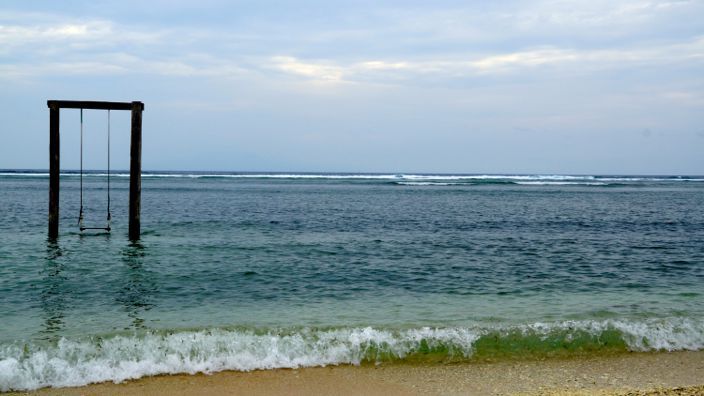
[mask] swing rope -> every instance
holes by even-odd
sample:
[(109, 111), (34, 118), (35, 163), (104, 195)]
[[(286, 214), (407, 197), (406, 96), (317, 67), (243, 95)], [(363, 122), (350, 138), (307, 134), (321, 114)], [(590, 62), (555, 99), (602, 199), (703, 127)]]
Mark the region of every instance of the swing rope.
[(78, 223), (80, 229), (83, 230), (84, 228), (83, 203), (83, 109), (80, 109), (80, 207)]
[(110, 195), (110, 130), (111, 126), (110, 115), (110, 111), (108, 108), (107, 113), (107, 124), (108, 122), (107, 129), (107, 187), (108, 185), (107, 192), (107, 231), (110, 231), (111, 227)]
[(110, 111), (108, 108), (107, 123), (107, 186), (108, 184), (107, 193), (107, 227), (85, 227), (84, 222), (83, 193), (83, 132), (84, 128), (83, 123), (83, 109), (80, 109), (80, 208), (78, 224), (80, 231), (95, 229), (105, 230), (110, 232), (111, 228), (110, 192), (110, 131), (111, 126), (110, 115)]

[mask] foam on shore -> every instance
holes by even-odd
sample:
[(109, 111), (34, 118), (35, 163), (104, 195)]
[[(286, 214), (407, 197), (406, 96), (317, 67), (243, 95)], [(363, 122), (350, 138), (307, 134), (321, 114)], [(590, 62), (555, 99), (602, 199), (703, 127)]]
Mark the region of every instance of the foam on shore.
[(101, 337), (95, 336), (78, 339), (61, 338), (52, 342), (16, 343), (0, 345), (0, 391), (17, 390), (30, 390), (48, 386), (59, 387), (76, 386), (105, 381), (119, 382), (157, 374), (196, 373), (209, 373), (227, 370), (249, 371), (259, 369), (291, 368), (390, 361), (467, 360), (478, 357), (508, 358), (527, 355), (548, 356), (581, 353), (595, 353), (612, 350), (649, 351), (699, 350), (704, 348), (704, 320), (671, 318), (642, 320), (565, 321), (550, 323), (536, 323), (516, 326), (388, 329), (367, 327), (316, 329), (309, 328), (289, 329), (245, 329), (241, 328), (176, 331), (154, 331), (138, 334), (121, 334)]

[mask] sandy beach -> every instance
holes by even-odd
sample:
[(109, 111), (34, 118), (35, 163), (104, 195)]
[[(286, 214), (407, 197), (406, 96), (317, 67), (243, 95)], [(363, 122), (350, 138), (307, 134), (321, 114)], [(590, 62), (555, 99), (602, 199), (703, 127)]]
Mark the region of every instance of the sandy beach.
[(698, 395), (704, 394), (704, 351), (664, 353), (633, 353), (596, 357), (433, 365), (387, 364), (383, 365), (345, 366), (242, 372), (224, 372), (212, 374), (180, 375), (150, 377), (118, 384), (104, 383), (75, 388), (43, 389), (29, 393), (40, 395), (113, 395), (124, 394), (169, 395), (203, 394), (216, 395), (299, 395), (322, 394), (351, 395), (458, 395), (463, 394), (492, 395)]

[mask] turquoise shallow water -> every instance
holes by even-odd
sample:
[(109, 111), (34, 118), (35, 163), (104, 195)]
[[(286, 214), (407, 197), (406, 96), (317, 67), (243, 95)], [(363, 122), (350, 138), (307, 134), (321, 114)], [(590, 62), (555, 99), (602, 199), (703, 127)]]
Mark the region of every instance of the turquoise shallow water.
[[(0, 390), (73, 385), (163, 373), (290, 367), (392, 360), (456, 360), (629, 351), (701, 349), (704, 343), (704, 177), (419, 175), (146, 173), (143, 178), (142, 239), (138, 244), (126, 241), (128, 177), (118, 174), (112, 178), (113, 234), (81, 234), (77, 229), (79, 177), (67, 172), (61, 179), (61, 235), (57, 242), (46, 241), (47, 175), (39, 172), (1, 171), (0, 180)], [(84, 178), (86, 225), (103, 225), (106, 211), (106, 177), (98, 172)]]

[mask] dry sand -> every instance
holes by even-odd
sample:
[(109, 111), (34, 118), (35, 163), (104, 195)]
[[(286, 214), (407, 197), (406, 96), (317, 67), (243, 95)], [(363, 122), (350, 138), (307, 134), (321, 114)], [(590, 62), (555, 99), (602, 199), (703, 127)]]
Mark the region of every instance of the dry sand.
[(43, 395), (120, 395), (124, 394), (169, 395), (205, 394), (210, 395), (405, 395), (599, 395), (704, 395), (704, 351), (698, 352), (653, 353), (638, 353), (582, 358), (480, 363), (422, 365), (396, 364), (310, 368), (292, 370), (288, 369), (246, 372), (224, 372), (211, 375), (179, 375), (151, 377), (119, 384), (105, 383), (76, 388), (44, 389), (32, 393)]

